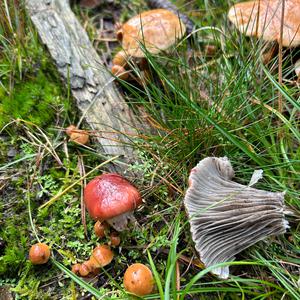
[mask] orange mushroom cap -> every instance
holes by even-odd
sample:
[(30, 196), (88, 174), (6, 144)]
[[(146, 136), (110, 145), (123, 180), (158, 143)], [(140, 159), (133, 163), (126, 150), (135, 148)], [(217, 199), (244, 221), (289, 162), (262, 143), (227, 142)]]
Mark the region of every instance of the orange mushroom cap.
[(120, 65), (113, 65), (111, 69), (112, 74), (113, 74), (119, 78), (123, 80), (124, 80), (128, 79), (129, 75), (126, 71), (124, 67)]
[(50, 257), (50, 250), (48, 246), (46, 244), (42, 243), (37, 243), (33, 245), (32, 245), (29, 252), (29, 260), (30, 260), (32, 264), (37, 264), (35, 265), (43, 264), (47, 263)]
[(111, 251), (109, 246), (105, 245), (100, 245), (95, 248), (94, 249), (90, 258), (90, 261), (92, 265), (93, 265), (95, 269), (98, 268), (103, 267), (107, 265), (112, 261), (113, 257), (114, 256), (112, 251)]
[(70, 140), (73, 142), (84, 145), (88, 143), (89, 141), (89, 135), (87, 131), (78, 129), (75, 125), (71, 125), (66, 128), (66, 133), (69, 137), (70, 135)]
[[(282, 0), (257, 0), (255, 1), (251, 1), (238, 3), (231, 7), (228, 13), (229, 20), (242, 32), (248, 36), (255, 36), (260, 37), (267, 41), (280, 41), (281, 16), (282, 14)], [(285, 0), (285, 5), (284, 16), (282, 45), (286, 47), (293, 47), (300, 44), (300, 0)]]
[(117, 232), (112, 232), (110, 235), (110, 242), (111, 246), (119, 246), (121, 242), (120, 236), (119, 236)]
[(176, 42), (176, 40), (182, 37), (186, 30), (185, 25), (180, 20), (177, 15), (166, 9), (155, 9), (153, 10), (149, 10), (137, 15), (129, 20), (123, 25), (121, 30), (122, 34), (122, 48), (130, 55), (137, 57), (144, 57), (145, 55), (140, 46), (141, 43), (145, 45), (146, 49), (151, 53), (155, 54), (167, 49)]
[(66, 133), (69, 137), (75, 130), (76, 132), (77, 128), (75, 125), (69, 125), (66, 129)]
[(149, 294), (152, 292), (154, 286), (154, 282), (152, 273), (150, 269), (146, 266), (140, 263), (135, 263), (128, 267), (124, 275), (124, 279), (123, 281), (125, 289), (130, 292), (139, 296), (141, 296)]
[(108, 228), (108, 225), (104, 222), (97, 221), (94, 226), (94, 231), (97, 237), (102, 238), (105, 236), (105, 232)]

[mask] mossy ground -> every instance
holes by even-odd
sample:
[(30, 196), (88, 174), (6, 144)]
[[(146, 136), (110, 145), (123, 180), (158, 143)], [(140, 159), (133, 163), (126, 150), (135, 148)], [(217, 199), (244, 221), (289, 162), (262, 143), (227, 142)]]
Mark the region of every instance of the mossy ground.
[[(156, 294), (149, 299), (212, 299), (299, 299), (299, 233), (297, 219), (299, 215), (299, 144), (297, 106), (293, 101), (299, 99), (299, 91), (289, 59), (285, 59), (285, 88), (288, 93), (284, 115), (278, 115), (267, 107), (277, 101), (278, 88), (269, 80), (259, 60), (261, 45), (226, 27), (226, 12), (229, 4), (222, 1), (194, 1), (185, 6), (182, 0), (176, 4), (189, 14), (202, 30), (192, 42), (184, 43), (168, 56), (154, 57), (148, 54), (151, 67), (155, 72), (154, 81), (143, 87), (119, 82), (128, 100), (145, 108), (160, 134), (143, 136), (135, 140), (141, 163), (129, 167), (144, 171), (144, 176), (136, 181), (145, 199), (144, 205), (135, 213), (139, 225), (121, 234), (121, 246), (115, 249), (114, 263), (105, 268), (98, 277), (87, 279), (103, 299), (129, 299), (122, 286), (122, 277), (127, 266), (135, 261), (150, 264), (156, 276)], [(92, 297), (88, 289), (78, 285), (56, 266), (58, 261), (69, 269), (72, 264), (86, 260), (94, 246), (99, 242), (93, 232), (93, 221), (87, 216), (87, 238), (81, 220), (81, 185), (75, 186), (48, 207), (41, 208), (51, 197), (58, 194), (81, 176), (78, 164), (82, 162), (87, 172), (103, 162), (92, 139), (90, 149), (69, 143), (64, 133), (64, 128), (78, 119), (76, 109), (66, 87), (62, 84), (46, 50), (39, 42), (37, 35), (25, 12), (23, 3), (3, 1), (0, 5), (0, 128), (4, 127), (0, 135), (0, 286), (10, 286), (16, 299), (84, 299)], [(255, 168), (263, 168), (266, 175), (258, 187), (274, 191), (286, 190), (286, 201), (295, 216), (289, 218), (291, 228), (286, 235), (263, 242), (240, 254), (236, 259), (243, 261), (232, 267), (233, 277), (226, 281), (219, 280), (211, 275), (199, 273), (202, 269), (193, 247), (182, 202), (189, 171), (198, 161), (208, 155), (222, 156), (227, 155), (233, 162), (238, 180), (247, 184)], [(109, 26), (118, 20), (123, 21), (148, 6), (143, 1), (114, 1), (115, 10), (108, 4), (91, 11), (81, 9), (75, 4), (74, 10), (84, 25), (101, 56), (109, 63), (108, 46), (113, 45), (112, 54), (121, 48), (115, 44), (104, 45), (98, 38), (96, 28), (104, 18)], [(33, 266), (27, 259), (28, 249), (36, 240), (35, 230), (41, 240), (51, 246), (54, 260), (43, 266)], [(216, 53), (210, 58), (204, 54), (207, 45), (216, 47)], [(268, 70), (275, 79), (277, 74), (271, 63)], [(178, 283), (182, 288), (177, 296)], [(258, 106), (252, 100), (261, 101)], [(182, 275), (176, 280), (178, 272)], [(138, 69), (133, 70), (139, 76)]]

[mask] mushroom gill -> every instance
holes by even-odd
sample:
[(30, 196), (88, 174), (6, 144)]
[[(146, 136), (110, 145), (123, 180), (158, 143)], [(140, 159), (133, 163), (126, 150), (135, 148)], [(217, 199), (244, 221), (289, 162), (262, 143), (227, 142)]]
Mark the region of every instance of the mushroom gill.
[[(192, 170), (189, 177), (189, 187), (184, 198), (184, 202), (189, 218), (193, 241), (203, 263), (208, 267), (220, 263), (233, 261), (238, 253), (259, 241), (271, 235), (283, 234), (288, 227), (288, 223), (284, 218), (284, 193), (278, 192), (277, 193), (260, 190), (231, 181), (234, 175), (234, 171), (227, 157), (220, 158), (214, 157), (209, 157), (200, 161)], [(229, 266), (221, 266), (212, 270), (213, 273), (224, 279), (228, 278), (229, 274)]]

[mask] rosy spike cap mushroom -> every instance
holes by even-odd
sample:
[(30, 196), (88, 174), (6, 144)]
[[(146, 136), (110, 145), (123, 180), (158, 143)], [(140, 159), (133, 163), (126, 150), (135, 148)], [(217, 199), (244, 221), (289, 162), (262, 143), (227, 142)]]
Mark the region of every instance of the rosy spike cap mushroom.
[(96, 177), (87, 184), (84, 191), (84, 199), (86, 207), (90, 215), (93, 219), (107, 222), (118, 231), (126, 230), (128, 220), (134, 221), (133, 211), (143, 202), (141, 196), (138, 190), (128, 181), (120, 175), (113, 173), (105, 174)]
[[(285, 233), (288, 223), (284, 218), (284, 193), (260, 190), (250, 187), (258, 180), (253, 180), (254, 176), (248, 186), (243, 185), (232, 181), (234, 175), (234, 171), (229, 160), (225, 157), (221, 158), (213, 157), (209, 157), (200, 161), (195, 168), (193, 168), (189, 177), (189, 186), (184, 199), (184, 204), (188, 214), (193, 241), (202, 261), (207, 268), (216, 264), (233, 261), (235, 257), (238, 253), (259, 241), (271, 236)], [(226, 279), (229, 275), (229, 266), (213, 268), (212, 272), (222, 278)]]

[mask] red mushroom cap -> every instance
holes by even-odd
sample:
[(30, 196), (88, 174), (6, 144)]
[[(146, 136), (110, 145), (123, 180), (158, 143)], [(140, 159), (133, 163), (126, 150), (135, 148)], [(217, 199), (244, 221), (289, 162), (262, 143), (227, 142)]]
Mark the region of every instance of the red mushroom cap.
[(142, 199), (140, 193), (133, 185), (120, 175), (113, 173), (105, 174), (96, 177), (87, 184), (84, 191), (84, 199), (87, 210), (93, 219), (106, 220), (117, 216), (127, 212), (132, 211), (142, 203)]

